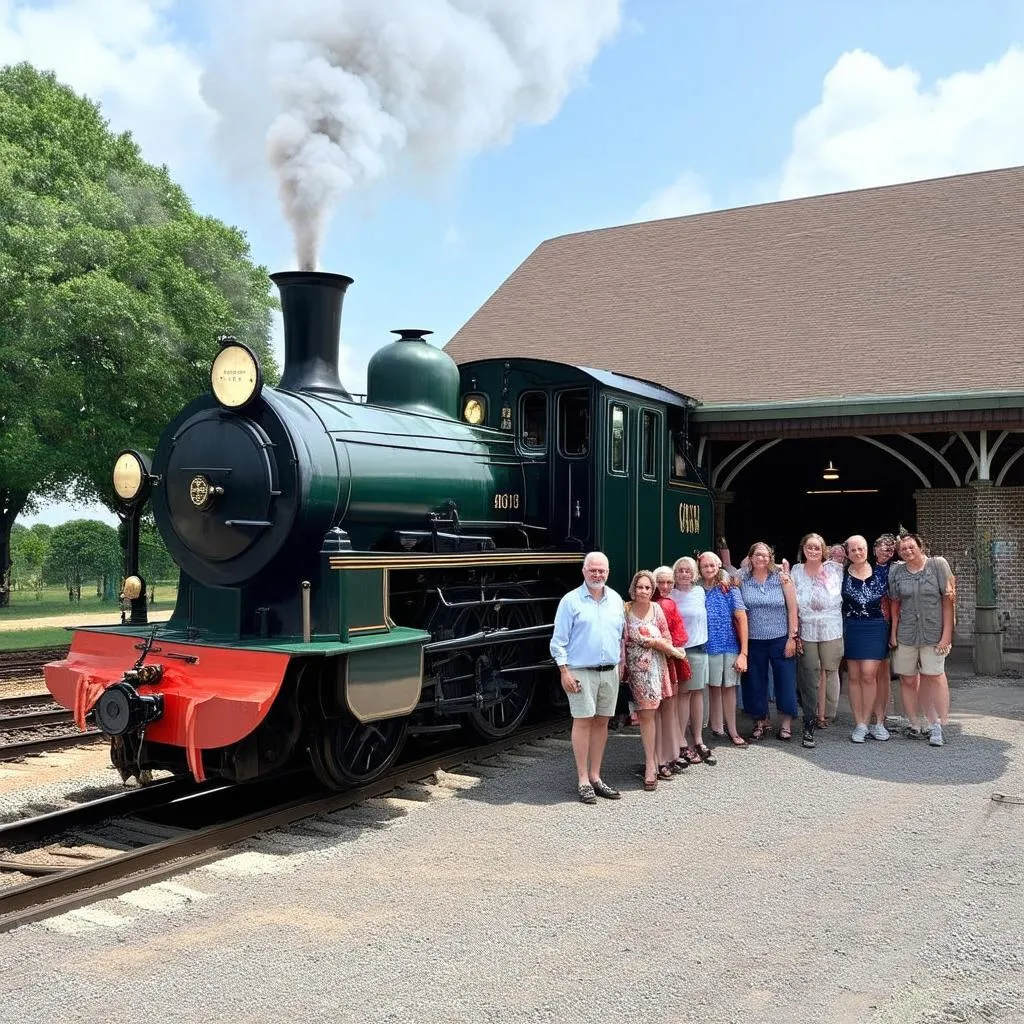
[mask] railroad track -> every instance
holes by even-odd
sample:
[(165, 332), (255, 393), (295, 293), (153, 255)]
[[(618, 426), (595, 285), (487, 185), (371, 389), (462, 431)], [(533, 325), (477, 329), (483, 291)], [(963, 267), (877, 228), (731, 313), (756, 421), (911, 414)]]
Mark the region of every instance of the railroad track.
[(72, 712), (55, 704), (46, 693), (4, 697), (0, 698), (0, 761), (22, 757), (26, 755), (91, 742), (101, 734), (95, 729), (80, 732), (74, 724)]
[(48, 662), (65, 658), (70, 645), (63, 645), (54, 647), (27, 649), (0, 652), (0, 681), (35, 677), (41, 674), (43, 666)]
[[(274, 778), (258, 785), (197, 787), (182, 780), (170, 780), (93, 804), (0, 826), (0, 847), (13, 848), (27, 841), (34, 844), (35, 862), (32, 850), (6, 855), (0, 869), (39, 876), (0, 891), (0, 933), (159, 881), (228, 855), (232, 844), (316, 815), (330, 814), (465, 765), (482, 762), (512, 748), (525, 746), (565, 731), (565, 719), (535, 725), (502, 740), (445, 751), (402, 765), (374, 783), (341, 793), (295, 796), (295, 777)], [(39, 861), (40, 841), (70, 829), (91, 831), (85, 834), (99, 852), (92, 861), (73, 863), (65, 850), (62, 861)], [(239, 815), (239, 800), (247, 798), (259, 802), (271, 797), (273, 806), (254, 806)], [(116, 840), (95, 835), (105, 821), (112, 826)], [(218, 811), (234, 813), (230, 820), (212, 820)]]

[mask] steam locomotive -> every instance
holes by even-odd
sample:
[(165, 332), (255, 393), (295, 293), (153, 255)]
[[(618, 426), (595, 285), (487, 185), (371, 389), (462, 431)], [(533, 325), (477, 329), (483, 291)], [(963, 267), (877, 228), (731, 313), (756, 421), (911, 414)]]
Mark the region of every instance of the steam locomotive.
[[(45, 666), (47, 688), (84, 729), (88, 718), (110, 739), (112, 760), (125, 779), (158, 769), (242, 781), (271, 773), (307, 756), (321, 782), (334, 789), (368, 782), (395, 762), (408, 735), (464, 729), (486, 738), (508, 735), (524, 721), (536, 696), (556, 680), (547, 649), (557, 599), (579, 582), (585, 551), (603, 549), (611, 559), (613, 585), (624, 589), (633, 571), (709, 545), (712, 501), (689, 456), (688, 421), (693, 400), (642, 380), (556, 362), (516, 359), (455, 363), (419, 330), (404, 330), (371, 358), (365, 402), (352, 399), (338, 378), (341, 303), (352, 278), (317, 271), (272, 274), (280, 293), (285, 329), (285, 362), (279, 387), (265, 387), (256, 355), (232, 338), (224, 339), (211, 367), (211, 391), (186, 406), (162, 434), (154, 455), (126, 449), (114, 460), (113, 483), (129, 524), (124, 592), (132, 613), (123, 626), (78, 628), (66, 659)], [(168, 623), (150, 624), (137, 556), (138, 523), (147, 502), (181, 576), (176, 605)]]

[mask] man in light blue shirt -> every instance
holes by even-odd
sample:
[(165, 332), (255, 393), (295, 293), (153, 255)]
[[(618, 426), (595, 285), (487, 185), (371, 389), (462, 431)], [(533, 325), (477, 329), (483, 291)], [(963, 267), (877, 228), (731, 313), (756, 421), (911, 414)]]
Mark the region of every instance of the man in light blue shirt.
[(582, 803), (595, 804), (597, 796), (619, 800), (620, 794), (601, 780), (601, 764), (607, 740), (609, 721), (615, 711), (619, 687), (619, 666), (624, 625), (624, 607), (621, 597), (605, 584), (610, 570), (607, 557), (598, 551), (586, 555), (583, 566), (584, 585), (562, 596), (556, 612), (550, 650), (560, 672), (562, 686), (567, 695), (573, 720), (572, 745), (578, 773), (578, 796)]

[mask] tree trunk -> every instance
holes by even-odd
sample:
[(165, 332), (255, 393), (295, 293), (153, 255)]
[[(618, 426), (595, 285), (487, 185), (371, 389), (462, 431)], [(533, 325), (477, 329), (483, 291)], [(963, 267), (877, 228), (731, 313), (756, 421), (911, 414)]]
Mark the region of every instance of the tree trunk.
[(0, 486), (0, 608), (8, 607), (10, 598), (9, 586), (11, 565), (10, 550), (10, 537), (12, 528), (18, 516), (24, 508), (29, 496), (27, 492), (14, 491)]

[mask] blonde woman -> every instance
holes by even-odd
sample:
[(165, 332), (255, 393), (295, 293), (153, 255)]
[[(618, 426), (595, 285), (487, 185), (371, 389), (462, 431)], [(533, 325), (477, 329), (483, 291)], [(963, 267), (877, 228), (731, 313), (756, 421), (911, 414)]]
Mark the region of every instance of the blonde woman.
[[(691, 679), (680, 690), (677, 705), (679, 724), (684, 746), (680, 753), (691, 764), (707, 763), (712, 765), (717, 762), (711, 751), (703, 742), (704, 693), (708, 680), (708, 663), (706, 651), (707, 634), (707, 618), (704, 588), (698, 585), (698, 573), (696, 561), (687, 555), (676, 560), (673, 566), (674, 586), (671, 595), (683, 619), (688, 637), (685, 648), (691, 671)], [(688, 728), (693, 738), (693, 746), (685, 746)]]
[(885, 619), (882, 606), (888, 587), (888, 571), (883, 567), (872, 566), (868, 560), (867, 541), (862, 535), (853, 535), (846, 541), (850, 562), (843, 579), (844, 644), (849, 676), (849, 698), (856, 728), (850, 739), (861, 744), (868, 736), (884, 741), (890, 737), (884, 726), (884, 714), (877, 724), (869, 722), (876, 703), (876, 684), (879, 663), (884, 660), (888, 671), (888, 642), (889, 626)]
[(705, 597), (708, 637), (706, 649), (709, 675), (710, 725), (713, 736), (720, 740), (728, 737), (734, 746), (745, 747), (748, 743), (739, 735), (736, 724), (737, 697), (741, 676), (747, 669), (748, 634), (746, 609), (738, 587), (725, 588), (722, 584), (728, 583), (728, 576), (718, 555), (707, 550), (698, 558), (698, 567)]

